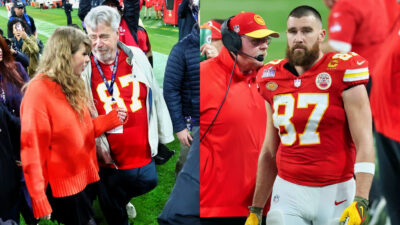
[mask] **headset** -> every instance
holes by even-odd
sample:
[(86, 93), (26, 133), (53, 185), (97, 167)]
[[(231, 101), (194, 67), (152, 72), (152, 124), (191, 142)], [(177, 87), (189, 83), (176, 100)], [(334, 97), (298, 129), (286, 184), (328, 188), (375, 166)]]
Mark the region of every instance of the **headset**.
[(225, 22), (221, 25), (221, 29), (222, 41), (224, 45), (228, 50), (232, 52), (236, 55), (238, 54), (242, 46), (242, 41), (240, 35), (233, 31), (229, 29), (229, 24), (230, 20), (235, 16), (233, 16), (224, 21)]

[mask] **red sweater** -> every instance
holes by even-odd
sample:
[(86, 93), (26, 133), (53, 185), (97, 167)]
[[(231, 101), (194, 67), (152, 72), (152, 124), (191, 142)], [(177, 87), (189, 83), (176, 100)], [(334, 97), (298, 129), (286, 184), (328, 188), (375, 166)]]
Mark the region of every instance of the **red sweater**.
[(87, 108), (85, 109), (83, 121), (80, 121), (79, 117), (75, 110), (71, 107), (60, 87), (57, 83), (43, 77), (43, 79), (39, 79), (30, 83), (21, 104), (21, 160), (28, 190), (32, 199), (33, 212), (35, 217), (42, 217), (51, 213), (52, 210), (47, 198), (46, 193), (47, 184), (49, 183), (54, 197), (64, 197), (74, 195), (82, 191), (89, 184), (99, 180), (98, 171), (99, 171), (96, 156), (95, 138), (104, 132), (113, 128), (121, 124), (114, 109), (109, 114), (92, 119)]

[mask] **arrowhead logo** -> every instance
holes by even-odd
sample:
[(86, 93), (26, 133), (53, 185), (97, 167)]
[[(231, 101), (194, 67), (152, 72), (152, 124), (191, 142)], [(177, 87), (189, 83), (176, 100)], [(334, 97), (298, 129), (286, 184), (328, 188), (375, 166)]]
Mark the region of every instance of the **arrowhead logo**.
[(338, 205), (346, 201), (347, 200), (342, 200), (344, 201), (338, 201), (340, 202), (335, 201), (335, 205)]
[(358, 60), (357, 63), (359, 65), (361, 65), (366, 61), (364, 60), (360, 62)]

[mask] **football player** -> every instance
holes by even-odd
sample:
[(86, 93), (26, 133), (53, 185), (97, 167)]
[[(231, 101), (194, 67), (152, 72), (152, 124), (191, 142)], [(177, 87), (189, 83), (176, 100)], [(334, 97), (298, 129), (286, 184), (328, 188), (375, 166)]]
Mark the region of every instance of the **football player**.
[(355, 53), (333, 53), (323, 54), (319, 47), (327, 34), (322, 28), (321, 16), (314, 8), (307, 6), (299, 6), (289, 14), (286, 31), (288, 42), (285, 59), (272, 61), (259, 70), (257, 78), (260, 94), (264, 97), (267, 111), (267, 124), (265, 140), (258, 161), (257, 179), (255, 192), (247, 224), (257, 224), (258, 213), (271, 193), (271, 207), (266, 219), (268, 225), (286, 224), (307, 225), (317, 225), (338, 224), (339, 220), (351, 225), (362, 224), (366, 217), (369, 191), (375, 169), (370, 107), (365, 86), (369, 78), (368, 63), (364, 58)]

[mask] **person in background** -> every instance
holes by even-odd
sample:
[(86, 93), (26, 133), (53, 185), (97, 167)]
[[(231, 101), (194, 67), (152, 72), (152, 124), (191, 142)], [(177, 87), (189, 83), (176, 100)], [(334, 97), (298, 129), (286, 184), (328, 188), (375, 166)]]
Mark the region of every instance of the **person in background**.
[(90, 41), (82, 31), (71, 27), (58, 27), (49, 39), (45, 48), (38, 70), (38, 74), (28, 83), (21, 107), (21, 161), (29, 193), (32, 199), (33, 212), (36, 218), (52, 219), (67, 225), (79, 225), (94, 224), (91, 197), (99, 180), (99, 168), (97, 163), (95, 137), (126, 122), (126, 110), (116, 107), (107, 114), (94, 118), (90, 117), (88, 94), (80, 75), (89, 61), (89, 55), (91, 48)]
[(179, 36), (179, 40), (183, 39), (186, 35), (190, 34), (194, 24), (197, 23), (198, 19), (199, 5), (199, 0), (184, 0), (179, 4), (178, 11), (178, 20)]
[(192, 33), (188, 35), (177, 43), (172, 49), (168, 58), (164, 79), (164, 96), (173, 122), (173, 126), (181, 145), (179, 158), (177, 163), (175, 172), (177, 177), (176, 182), (167, 202), (161, 214), (158, 218), (158, 224), (163, 225), (190, 224), (194, 225), (199, 224), (199, 170), (200, 144), (199, 140), (200, 110), (200, 88), (199, 35), (199, 26), (197, 23), (193, 26)]
[(153, 2), (154, 6), (155, 16), (158, 21), (158, 19), (161, 20), (162, 18), (161, 11), (163, 7), (163, 2), (165, 1), (161, 0), (154, 0), (154, 4)]
[(257, 225), (260, 221), (260, 211), (266, 203), (269, 196), (271, 206), (265, 222), (269, 225), (295, 224), (300, 225), (312, 225), (342, 224), (357, 225), (364, 224), (367, 216), (369, 192), (375, 170), (371, 114), (366, 87), (369, 77), (367, 60), (355, 53), (339, 53), (333, 52), (324, 54), (319, 47), (326, 35), (319, 12), (312, 7), (303, 5), (295, 8), (290, 12), (287, 21), (287, 47), (285, 59), (271, 61), (258, 71), (257, 80), (260, 93), (266, 101), (267, 118), (265, 138), (258, 161), (257, 180), (249, 217), (246, 225)]
[(36, 37), (30, 33), (29, 29), (24, 21), (19, 18), (15, 18), (9, 22), (8, 26), (12, 28), (14, 36), (11, 40), (12, 44), (15, 48), (15, 50), (22, 52), (29, 57), (29, 64), (27, 72), (31, 78), (35, 75), (36, 71), (39, 61), (39, 54), (40, 50), (37, 41)]
[[(243, 225), (248, 214), (248, 206), (251, 205), (252, 193), (255, 187), (257, 167), (256, 163), (265, 136), (266, 112), (263, 99), (258, 93), (258, 88), (255, 81), (256, 71), (264, 65), (263, 61), (266, 56), (272, 37), (279, 37), (278, 33), (268, 29), (264, 20), (260, 15), (250, 12), (242, 12), (225, 21), (221, 28), (223, 46), (218, 56), (200, 63), (200, 150), (200, 211), (201, 223), (205, 225), (239, 224)], [(269, 207), (265, 206), (264, 216)]]
[(73, 11), (72, 6), (72, 4), (68, 1), (70, 0), (65, 0), (65, 4), (63, 5), (64, 7), (64, 11), (66, 15), (67, 19), (67, 25), (73, 24), (72, 23), (71, 12)]
[(4, 38), (15, 60), (16, 61), (21, 63), (25, 70), (26, 72), (29, 65), (29, 60), (28, 56), (21, 52), (14, 49), (15, 47), (16, 49), (15, 45), (13, 48), (13, 43), (8, 39), (4, 36), (3, 30), (0, 27), (0, 36)]
[(0, 199), (2, 200), (2, 204), (0, 204), (0, 225), (13, 225), (18, 224), (16, 218), (12, 218), (8, 217), (13, 209), (18, 204), (20, 183), (19, 182), (19, 176), (20, 172), (17, 166), (13, 150), (17, 146), (19, 146), (20, 128), (20, 123), (19, 119), (11, 114), (8, 110), (4, 104), (0, 103), (0, 173)]
[[(335, 51), (336, 52), (346, 53), (351, 51), (355, 52), (363, 57), (368, 61), (371, 77), (373, 77), (375, 73), (375, 65), (380, 55), (380, 51), (382, 51), (382, 44), (388, 35), (393, 25), (392, 16), (387, 10), (386, 4), (390, 2), (394, 2), (397, 0), (322, 0), (330, 10), (328, 21), (328, 40), (322, 43), (321, 48), (324, 53)], [(370, 83), (366, 88), (370, 90)]]
[(152, 17), (152, 8), (154, 4), (153, 0), (145, 0), (145, 8), (144, 19), (151, 19)]
[(98, 152), (105, 153), (98, 158), (101, 162), (100, 177), (101, 177), (99, 198), (99, 202), (108, 224), (127, 224), (129, 219), (126, 210), (126, 206), (132, 198), (146, 193), (156, 187), (158, 180), (155, 164), (152, 158), (157, 154), (159, 142), (165, 144), (174, 140), (171, 120), (163, 96), (153, 73), (151, 66), (142, 50), (136, 47), (128, 46), (119, 41), (119, 26), (121, 18), (117, 10), (108, 6), (99, 6), (91, 10), (85, 18), (85, 22), (89, 38), (92, 45), (92, 56), (89, 64), (83, 72), (82, 76), (90, 96), (90, 103), (94, 106), (91, 112), (93, 116), (103, 115), (111, 110), (112, 105), (117, 105), (128, 110), (129, 120), (124, 126), (109, 132), (97, 139), (98, 146)]
[(175, 174), (177, 175), (182, 168), (186, 160), (193, 138), (191, 133), (197, 133), (199, 128), (200, 120), (200, 65), (198, 52), (199, 50), (199, 26), (196, 22), (192, 29), (192, 33), (177, 43), (172, 49), (169, 55), (166, 67), (164, 78), (163, 92), (173, 124), (174, 130), (180, 143), (180, 154), (176, 165)]
[[(12, 21), (16, 18), (18, 18), (24, 21), (27, 25), (27, 27), (26, 32), (32, 34), (36, 37), (37, 37), (37, 32), (34, 19), (26, 13), (26, 10), (25, 5), (22, 1), (18, 0), (15, 0), (13, 7), (11, 9), (11, 17), (9, 18), (8, 25), (8, 30), (7, 34), (9, 39), (13, 38), (14, 36), (13, 30), (12, 26), (10, 26), (11, 21)], [(29, 27), (29, 32), (28, 30)]]
[[(22, 65), (18, 62), (14, 61), (13, 53), (7, 44), (5, 38), (1, 37), (0, 38), (0, 104), (6, 106), (7, 111), (17, 118), (19, 125), (20, 107), (23, 95), (21, 91), (22, 86), (29, 80), (28, 75)], [(10, 219), (19, 223), (20, 219), (20, 214), (21, 212), (27, 224), (36, 224), (38, 221), (33, 216), (30, 197), (27, 193), (26, 185), (22, 174), (22, 170), (19, 168), (15, 178), (19, 180), (19, 187), (16, 189), (19, 194), (16, 202), (6, 215), (2, 217), (5, 220)], [(18, 124), (18, 135), (10, 136), (12, 144), (14, 164), (20, 166), (20, 134), (19, 136), (20, 129)], [(14, 128), (10, 127), (11, 131)]]
[(201, 46), (200, 47), (201, 55), (205, 55), (207, 59), (212, 58), (218, 56), (219, 52), (220, 52), (223, 45), (222, 41), (221, 28), (221, 24), (225, 21), (220, 19), (215, 19), (207, 22), (200, 26), (201, 29), (210, 29), (211, 31), (211, 43), (206, 43)]
[(379, 177), (382, 193), (387, 203), (386, 207), (391, 224), (400, 224), (400, 196), (398, 191), (400, 187), (400, 124), (398, 123), (400, 116), (400, 102), (398, 97), (400, 93), (400, 84), (399, 80), (400, 74), (400, 17), (399, 17), (391, 33), (382, 45), (385, 50), (380, 56), (376, 65), (376, 73), (372, 80), (372, 86), (370, 98), (373, 117), (374, 121), (376, 149), (379, 163)]

